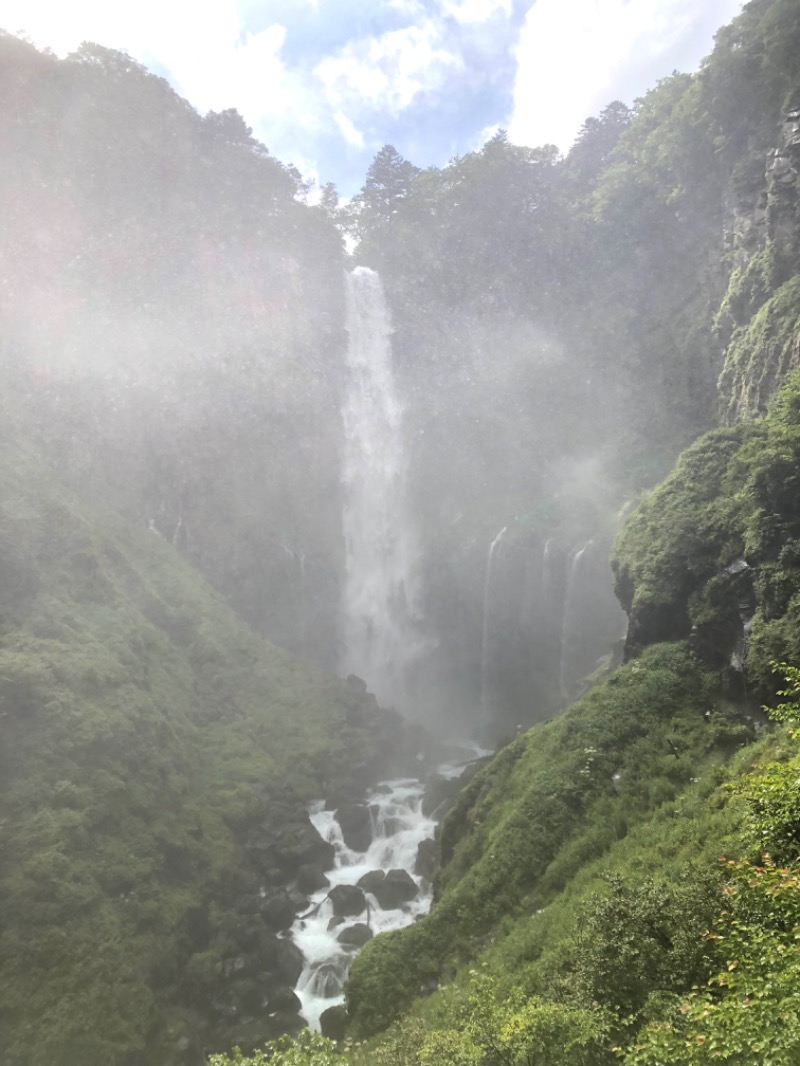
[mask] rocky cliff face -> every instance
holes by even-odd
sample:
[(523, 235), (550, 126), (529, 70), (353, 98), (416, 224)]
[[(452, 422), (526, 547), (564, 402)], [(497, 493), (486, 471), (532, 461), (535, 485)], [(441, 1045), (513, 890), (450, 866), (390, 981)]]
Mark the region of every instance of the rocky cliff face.
[(800, 107), (784, 110), (778, 146), (770, 149), (766, 157), (755, 155), (740, 162), (739, 173), (753, 175), (749, 180), (740, 179), (739, 197), (729, 235), (734, 267), (726, 296), (716, 319), (717, 335), (726, 347), (719, 384), (721, 410), (726, 421), (759, 416), (770, 398), (789, 372), (800, 365), (800, 282), (797, 265), (800, 242)]

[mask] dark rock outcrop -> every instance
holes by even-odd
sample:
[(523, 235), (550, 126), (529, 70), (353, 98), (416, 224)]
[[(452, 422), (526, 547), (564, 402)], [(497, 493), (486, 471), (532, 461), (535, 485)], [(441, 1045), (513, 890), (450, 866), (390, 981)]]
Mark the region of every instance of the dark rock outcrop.
[(425, 783), (425, 791), (422, 802), (422, 811), (426, 816), (440, 818), (452, 802), (458, 791), (460, 786), (458, 778), (447, 778), (438, 774), (432, 774)]
[(328, 895), (333, 907), (334, 915), (340, 917), (355, 916), (361, 914), (366, 908), (366, 903), (363, 891), (355, 885), (338, 885), (331, 889)]
[(373, 893), (381, 908), (385, 910), (398, 909), (404, 904), (415, 899), (418, 894), (418, 887), (406, 870), (400, 869), (394, 869), (389, 871), (379, 885), (377, 885)]
[(366, 852), (372, 840), (372, 827), (370, 809), (364, 804), (348, 804), (337, 809), (336, 818), (341, 828), (344, 841), (347, 847), (357, 852)]
[(366, 893), (375, 894), (376, 888), (380, 886), (384, 880), (386, 875), (384, 870), (373, 870), (365, 874), (358, 880), (357, 885)]
[(304, 901), (304, 897), (291, 894), (287, 888), (282, 887), (269, 892), (259, 900), (259, 912), (265, 924), (274, 931), (281, 931), (288, 930), (292, 924), (296, 913)]
[(427, 880), (432, 881), (440, 866), (440, 847), (435, 839), (427, 839), (420, 842), (418, 849), (414, 867), (414, 874)]
[(339, 1041), (344, 1040), (346, 1035), (347, 1015), (346, 1008), (342, 1005), (336, 1005), (326, 1009), (320, 1016), (320, 1029), (323, 1036), (334, 1041)]
[(319, 890), (328, 887), (330, 882), (320, 865), (313, 863), (301, 865), (297, 872), (296, 883), (298, 890), (306, 895), (312, 895)]
[(367, 924), (363, 923), (358, 923), (342, 930), (337, 939), (339, 943), (347, 947), (360, 948), (374, 936), (373, 932)]

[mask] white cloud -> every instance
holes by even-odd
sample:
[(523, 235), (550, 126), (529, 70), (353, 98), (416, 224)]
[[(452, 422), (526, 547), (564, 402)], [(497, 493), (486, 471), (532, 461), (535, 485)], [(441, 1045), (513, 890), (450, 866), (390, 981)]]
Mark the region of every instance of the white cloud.
[(204, 9), (202, 18), (197, 18), (197, 5), (190, 0), (138, 0), (136, 4), (112, 2), (106, 0), (25, 0), (0, 0), (0, 25), (13, 31), (24, 29), (37, 44), (48, 46), (61, 55), (73, 50), (84, 40), (96, 41), (108, 47), (127, 50), (132, 56), (146, 52), (156, 55), (175, 49), (200, 51), (226, 40), (235, 40), (239, 25), (236, 0), (218, 0)]
[[(445, 92), (454, 75), (464, 71), (463, 51), (475, 57), (477, 46), (488, 68), (498, 47), (507, 54), (513, 0), (361, 0), (377, 17), (391, 8), (391, 25), (401, 17), (403, 28), (354, 39), (332, 52), (318, 59), (289, 62), (287, 42), (309, 7), (329, 16), (356, 9), (352, 0), (295, 0), (297, 13), (285, 1), (280, 7), (290, 28), (276, 23), (253, 33), (244, 30), (271, 8), (266, 0), (131, 0), (0, 0), (0, 27), (26, 31), (35, 42), (64, 55), (88, 39), (125, 52), (167, 78), (200, 111), (237, 108), (256, 134), (279, 158), (314, 170), (319, 143), (337, 168), (330, 134), (341, 134), (341, 160), (371, 146), (381, 119), (404, 122), (410, 130), (416, 118), (411, 109), (425, 101), (425, 93)], [(616, 96), (630, 101), (677, 65), (686, 69), (686, 42), (700, 41), (695, 61), (710, 48), (711, 32), (737, 12), (740, 0), (528, 0), (530, 8), (514, 52), (518, 64), (512, 117), (484, 112), (483, 123), (495, 117), (518, 143), (554, 142), (566, 150), (583, 122)], [(458, 97), (452, 102), (454, 150), (469, 150), (475, 136), (470, 115), (459, 110)]]
[(462, 23), (479, 23), (487, 21), (496, 14), (502, 14), (509, 18), (512, 13), (512, 0), (445, 0), (443, 7), (443, 13)]
[(337, 110), (334, 114), (334, 119), (344, 138), (347, 143), (355, 147), (360, 148), (364, 148), (364, 135), (345, 114)]
[(672, 56), (676, 65), (688, 59), (693, 67), (711, 47), (711, 36), (703, 31), (703, 24), (709, 21), (710, 8), (718, 9), (714, 29), (735, 15), (741, 7), (741, 0), (713, 0), (704, 7), (693, 0), (568, 0), (537, 0), (528, 13), (515, 50), (518, 65), (509, 135), (514, 142), (535, 145), (553, 142), (563, 150), (568, 150), (584, 120), (620, 95), (632, 103), (632, 96), (641, 94), (659, 78), (670, 74)]
[(486, 144), (490, 140), (499, 132), (502, 127), (498, 124), (492, 124), (482, 129), (477, 136), (474, 141), (471, 148), (472, 151), (480, 151)]
[(383, 111), (395, 117), (408, 107), (420, 93), (438, 89), (443, 85), (450, 71), (461, 67), (462, 61), (458, 55), (439, 46), (440, 30), (432, 20), (427, 20), (420, 25), (414, 25), (378, 36), (350, 42), (336, 54), (325, 58), (316, 66), (314, 73), (324, 87), (328, 101), (341, 111), (353, 112), (364, 109)]

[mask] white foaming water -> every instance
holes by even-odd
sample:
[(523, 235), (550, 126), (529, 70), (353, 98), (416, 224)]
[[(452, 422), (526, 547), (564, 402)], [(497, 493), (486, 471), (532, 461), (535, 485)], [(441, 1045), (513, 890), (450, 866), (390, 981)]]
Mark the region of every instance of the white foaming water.
[(436, 822), (421, 812), (423, 787), (420, 781), (404, 779), (385, 783), (388, 792), (377, 791), (366, 799), (371, 809), (373, 840), (365, 853), (354, 852), (344, 844), (340, 827), (332, 811), (311, 808), (311, 820), (323, 838), (334, 844), (336, 852), (334, 869), (327, 873), (331, 888), (337, 885), (353, 885), (369, 871), (403, 869), (410, 873), (419, 889), (418, 899), (391, 910), (382, 910), (373, 896), (367, 894), (368, 909), (360, 915), (348, 918), (331, 930), (327, 927), (333, 915), (332, 903), (327, 898), (330, 888), (320, 890), (312, 897), (306, 916), (295, 920), (291, 935), (307, 960), (296, 989), (302, 1004), (302, 1013), (311, 1028), (318, 1028), (320, 1014), (329, 1007), (344, 1002), (342, 989), (349, 965), (357, 949), (344, 947), (336, 938), (347, 928), (360, 923), (368, 924), (374, 934), (408, 925), (430, 908), (430, 885), (412, 874), (419, 844), (433, 836)]
[(418, 557), (417, 541), (407, 499), (407, 454), (403, 433), (403, 411), (394, 380), (390, 339), (392, 328), (379, 275), (362, 266), (347, 276), (348, 381), (342, 413), (345, 438), (343, 476), (345, 495), (343, 521), (346, 561), (343, 622), (344, 671), (363, 678), (382, 704), (408, 710), (411, 668), (423, 648), (415, 625), (418, 615), (415, 574)]
[[(313, 894), (308, 909), (292, 925), (291, 936), (304, 955), (306, 963), (295, 990), (302, 1003), (302, 1014), (311, 1028), (318, 1029), (320, 1016), (327, 1008), (344, 1002), (343, 987), (350, 964), (358, 950), (341, 944), (337, 938), (344, 930), (358, 924), (368, 924), (374, 934), (408, 926), (430, 909), (432, 885), (413, 873), (420, 843), (433, 837), (437, 821), (422, 812), (423, 783), (412, 779), (399, 779), (383, 783), (366, 799), (371, 815), (372, 842), (365, 853), (355, 852), (346, 846), (334, 812), (322, 809), (321, 801), (310, 808), (311, 820), (320, 835), (335, 846), (334, 868), (326, 873), (331, 886)], [(354, 885), (369, 871), (402, 869), (409, 873), (419, 889), (417, 898), (395, 909), (382, 910), (374, 896), (366, 893), (367, 909), (358, 916), (349, 917), (332, 929), (328, 928), (334, 910), (327, 893), (336, 885)], [(438, 767), (436, 775), (450, 779), (457, 777), (472, 760), (489, 754), (489, 750), (473, 745), (464, 745), (465, 761)]]

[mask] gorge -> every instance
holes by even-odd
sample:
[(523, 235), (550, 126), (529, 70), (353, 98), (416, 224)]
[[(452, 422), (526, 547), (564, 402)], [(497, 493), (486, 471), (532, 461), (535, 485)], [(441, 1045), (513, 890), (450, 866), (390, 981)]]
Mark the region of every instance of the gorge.
[(64, 60), (0, 32), (0, 697), (0, 1023), (3, 1066), (658, 1066), (798, 1062), (800, 798), (795, 729), (800, 718), (800, 19), (795, 0), (750, 0), (696, 74), (672, 74), (630, 108), (615, 102), (587, 122), (569, 153), (514, 144), (502, 130), (447, 165), (419, 169), (386, 145), (350, 203), (311, 202), (297, 171), (271, 155), (234, 110), (199, 115), (165, 83), (124, 54), (87, 43)]

